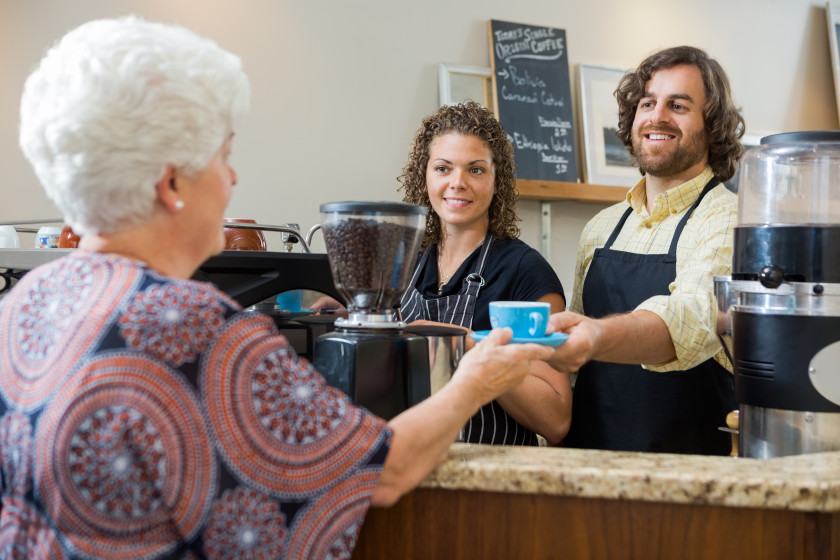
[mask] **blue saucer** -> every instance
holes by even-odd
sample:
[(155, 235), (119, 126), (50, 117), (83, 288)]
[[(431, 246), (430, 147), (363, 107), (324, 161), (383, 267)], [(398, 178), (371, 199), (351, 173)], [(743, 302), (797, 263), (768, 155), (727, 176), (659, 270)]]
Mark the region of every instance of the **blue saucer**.
[[(556, 347), (564, 343), (568, 338), (567, 334), (560, 332), (555, 332), (548, 336), (535, 338), (519, 338), (515, 337), (511, 339), (510, 343), (534, 343), (543, 345), (547, 345), (552, 347)], [(492, 331), (486, 330), (471, 332), (470, 335), (474, 340), (478, 342), (484, 339)]]

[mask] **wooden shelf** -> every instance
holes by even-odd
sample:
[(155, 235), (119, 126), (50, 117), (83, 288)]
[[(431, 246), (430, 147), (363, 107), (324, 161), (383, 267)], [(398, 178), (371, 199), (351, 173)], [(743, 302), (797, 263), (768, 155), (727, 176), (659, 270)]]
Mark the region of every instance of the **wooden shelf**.
[(580, 183), (545, 181), (519, 179), (517, 183), (520, 199), (527, 200), (553, 201), (566, 200), (572, 200), (584, 202), (607, 203), (613, 203), (625, 200), (629, 187), (595, 185)]

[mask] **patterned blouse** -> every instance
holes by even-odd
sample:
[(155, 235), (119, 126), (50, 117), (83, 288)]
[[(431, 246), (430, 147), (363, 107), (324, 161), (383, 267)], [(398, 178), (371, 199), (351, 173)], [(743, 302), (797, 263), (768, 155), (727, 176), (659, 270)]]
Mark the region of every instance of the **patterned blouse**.
[(353, 405), (345, 395), (327, 385), (310, 363), (298, 357), (267, 316), (244, 311), (237, 303), (209, 284), (163, 277), (140, 263), (112, 255), (78, 252), (28, 272), (0, 304), (0, 557), (37, 559), (90, 558), (152, 559), (163, 558), (349, 558), (389, 448), (391, 433), (382, 420)]

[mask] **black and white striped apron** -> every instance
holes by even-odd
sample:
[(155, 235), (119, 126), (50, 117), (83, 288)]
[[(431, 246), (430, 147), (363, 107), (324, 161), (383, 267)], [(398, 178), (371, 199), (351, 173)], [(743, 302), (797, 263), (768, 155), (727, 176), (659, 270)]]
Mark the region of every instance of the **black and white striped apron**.
[(471, 328), (474, 314), (474, 310), (480, 289), (485, 283), (482, 275), (492, 242), (492, 236), (488, 233), (481, 246), (481, 253), (474, 269), (464, 280), (464, 286), (456, 295), (430, 298), (425, 298), (416, 287), (417, 281), (429, 258), (431, 252), (430, 247), (425, 250), (420, 258), (408, 289), (401, 299), (401, 314), (403, 321), (426, 320), (456, 325)]
[[(481, 245), (481, 252), (474, 268), (463, 281), (462, 288), (455, 295), (427, 298), (416, 288), (417, 282), (430, 256), (431, 250), (429, 246), (421, 255), (408, 289), (401, 300), (401, 318), (407, 323), (418, 320), (425, 320), (461, 326), (472, 329), (472, 323), (479, 292), (485, 281), (482, 276), (493, 241), (492, 236), (489, 232)], [(495, 400), (485, 405), (470, 419), (462, 432), (463, 441), (478, 443), (488, 443), (504, 445), (538, 445), (535, 433), (521, 425), (508, 415)]]

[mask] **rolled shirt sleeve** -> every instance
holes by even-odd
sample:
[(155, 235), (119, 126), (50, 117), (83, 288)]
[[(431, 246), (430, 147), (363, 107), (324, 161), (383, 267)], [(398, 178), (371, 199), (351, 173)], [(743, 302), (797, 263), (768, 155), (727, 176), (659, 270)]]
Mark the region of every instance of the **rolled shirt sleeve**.
[(731, 372), (732, 367), (722, 350), (716, 331), (717, 308), (713, 290), (713, 276), (731, 274), (734, 236), (734, 230), (737, 220), (737, 199), (730, 191), (722, 189), (717, 189), (707, 195), (685, 227), (677, 247), (677, 277), (669, 286), (670, 295), (653, 297), (643, 302), (636, 308), (650, 311), (661, 317), (668, 327), (676, 353), (676, 360), (663, 364), (645, 364), (644, 367), (653, 371), (668, 371), (689, 369), (713, 357)]

